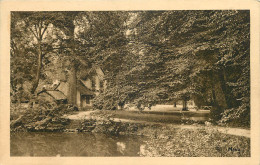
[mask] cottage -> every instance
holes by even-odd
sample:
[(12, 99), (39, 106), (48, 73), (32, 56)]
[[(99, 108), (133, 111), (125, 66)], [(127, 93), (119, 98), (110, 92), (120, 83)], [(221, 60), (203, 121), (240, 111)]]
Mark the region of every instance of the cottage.
[(80, 107), (91, 107), (92, 105), (92, 100), (95, 96), (94, 90), (93, 90), (90, 88), (86, 87), (82, 81), (83, 80), (78, 80), (77, 83), (77, 106)]
[[(89, 76), (86, 74), (79, 79), (78, 81), (77, 79), (76, 88), (77, 92), (76, 93), (76, 103), (78, 107), (83, 108), (91, 108), (93, 104), (92, 103), (93, 98), (96, 96), (106, 88), (106, 83), (104, 80), (104, 75), (103, 71), (99, 68), (96, 68), (95, 70), (95, 74), (91, 76)], [(68, 94), (68, 82), (67, 82), (63, 80), (55, 80), (55, 81), (52, 86), (52, 89), (58, 91), (59, 91), (65, 95), (66, 98)]]

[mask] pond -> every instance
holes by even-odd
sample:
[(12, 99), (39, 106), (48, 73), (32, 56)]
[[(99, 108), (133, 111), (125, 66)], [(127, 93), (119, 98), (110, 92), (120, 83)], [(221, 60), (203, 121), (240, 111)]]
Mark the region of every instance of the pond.
[(131, 135), (123, 136), (124, 135), (115, 136), (98, 133), (61, 133), (39, 132), (20, 132), (18, 133), (11, 133), (11, 147), (11, 156), (33, 156), (37, 157), (48, 156), (82, 156), (97, 157), (101, 156), (105, 157), (114, 156), (140, 156), (140, 148), (141, 150), (144, 143), (145, 137)]

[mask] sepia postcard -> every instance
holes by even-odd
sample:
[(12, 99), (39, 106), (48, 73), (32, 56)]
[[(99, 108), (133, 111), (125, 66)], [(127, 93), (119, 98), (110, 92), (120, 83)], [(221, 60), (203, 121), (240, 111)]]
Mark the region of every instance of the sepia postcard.
[(135, 0), (35, 1), (4, 0), (0, 2), (1, 18), (1, 40), (0, 44), (1, 52), (0, 128), (1, 138), (0, 165), (15, 164), (148, 164), (227, 164), (260, 165), (260, 87), (260, 32), (260, 1), (254, 0), (171, 0), (156, 1), (152, 0)]

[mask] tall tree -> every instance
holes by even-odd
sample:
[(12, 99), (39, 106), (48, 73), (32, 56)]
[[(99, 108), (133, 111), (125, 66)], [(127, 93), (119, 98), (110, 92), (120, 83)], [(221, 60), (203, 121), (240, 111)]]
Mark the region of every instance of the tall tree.
[[(64, 55), (64, 60), (69, 62), (69, 76), (68, 80), (69, 84), (68, 101), (72, 104), (76, 104), (76, 86), (77, 80), (80, 76), (80, 70), (90, 70), (89, 73), (91, 73), (91, 69), (95, 68), (96, 65), (102, 65), (102, 63), (108, 56), (125, 42), (122, 34), (125, 15), (120, 12), (57, 12), (55, 20), (53, 24), (57, 27), (61, 29), (67, 37), (62, 43), (65, 48), (62, 50)], [(91, 77), (91, 74), (87, 75)]]
[[(49, 38), (47, 32), (53, 18), (53, 15), (47, 12), (12, 12), (11, 15), (12, 16), (11, 21), (11, 67), (13, 75), (11, 78), (11, 82), (16, 81), (17, 77), (21, 77), (20, 80), (24, 83), (26, 79), (31, 82), (32, 85), (30, 91), (31, 94), (34, 94), (38, 86), (41, 75), (43, 57), (51, 51), (51, 46), (53, 41)], [(15, 70), (23, 68), (25, 70)], [(14, 84), (12, 89), (15, 89)], [(19, 67), (18, 67), (20, 63), (22, 65)]]

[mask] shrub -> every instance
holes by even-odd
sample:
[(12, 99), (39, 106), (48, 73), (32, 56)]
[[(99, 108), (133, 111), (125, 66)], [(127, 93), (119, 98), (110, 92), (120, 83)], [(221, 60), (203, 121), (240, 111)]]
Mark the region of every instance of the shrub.
[[(25, 111), (22, 113), (20, 113), (18, 118), (13, 118), (13, 121), (12, 119), (10, 127), (11, 127), (11, 131), (49, 131), (47, 130), (58, 131), (62, 129), (63, 129), (63, 125), (65, 125), (69, 122), (68, 119), (65, 119), (61, 118), (62, 115), (71, 111), (71, 107), (65, 104), (59, 104), (61, 105), (57, 105), (50, 107), (52, 108), (48, 108), (48, 106), (34, 106), (33, 108), (29, 108)], [(47, 105), (50, 102), (46, 102)]]
[(222, 113), (222, 117), (220, 121), (218, 122), (221, 124), (232, 126), (239, 127), (250, 127), (250, 108), (245, 106), (241, 106), (237, 108), (228, 109), (226, 110)]

